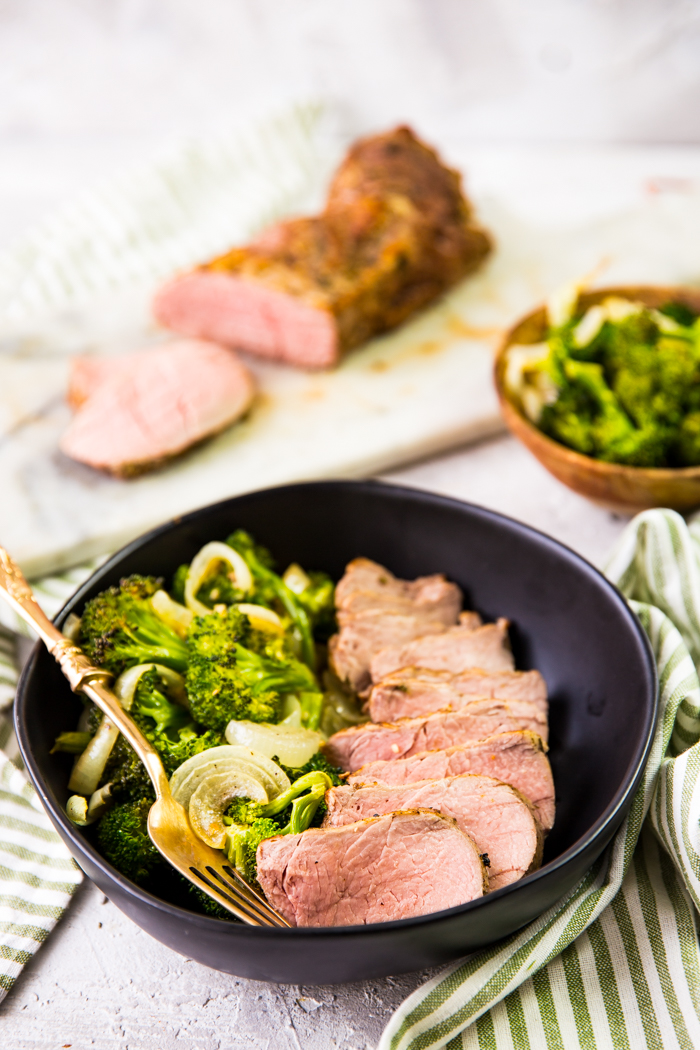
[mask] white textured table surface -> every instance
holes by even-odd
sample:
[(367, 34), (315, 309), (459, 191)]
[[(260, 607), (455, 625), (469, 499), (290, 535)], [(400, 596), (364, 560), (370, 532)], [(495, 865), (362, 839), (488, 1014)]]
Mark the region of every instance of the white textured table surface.
[[(28, 966), (0, 1008), (0, 1046), (5, 1050), (52, 1050), (68, 1045), (74, 1050), (286, 1050), (368, 1050), (375, 1047), (383, 1027), (395, 1007), (429, 975), (415, 974), (336, 987), (268, 986), (223, 975), (182, 957), (157, 943), (125, 917), (90, 883), (83, 886), (65, 918)], [(502, 438), (391, 474), (391, 480), (463, 498), (509, 514), (546, 531), (600, 565), (626, 522), (575, 496), (550, 477), (524, 449), (510, 438)]]

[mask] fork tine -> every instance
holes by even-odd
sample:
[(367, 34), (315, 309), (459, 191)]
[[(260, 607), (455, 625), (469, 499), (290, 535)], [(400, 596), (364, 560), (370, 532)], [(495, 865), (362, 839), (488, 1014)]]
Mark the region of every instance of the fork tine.
[[(216, 876), (228, 890), (237, 892), (244, 895), (256, 909), (275, 921), (275, 925), (291, 928), (289, 923), (280, 913), (270, 906), (266, 899), (260, 894), (255, 889), (233, 866), (224, 865), (219, 869), (208, 868), (208, 871)], [(228, 877), (223, 879), (222, 871)]]
[(210, 879), (216, 880), (220, 884), (216, 887), (219, 892), (229, 895), (238, 901), (240, 907), (247, 909), (250, 915), (257, 918), (260, 924), (275, 926), (281, 925), (274, 914), (264, 911), (257, 902), (227, 881), (218, 869), (208, 865), (205, 870)]
[(280, 915), (242, 879), (240, 879), (241, 886), (236, 885), (234, 880), (233, 885), (230, 877), (224, 877), (225, 868), (211, 867), (207, 866), (207, 871), (212, 877), (217, 879), (224, 887), (228, 893), (230, 893), (238, 899), (242, 898), (253, 911), (276, 927), (289, 927), (287, 921)]
[(277, 925), (272, 919), (253, 907), (252, 903), (239, 892), (228, 886), (221, 879), (213, 881), (211, 875), (203, 873), (199, 868), (191, 867), (190, 871), (201, 884), (201, 889), (216, 899), (225, 907), (243, 921), (250, 925), (265, 926), (272, 926)]

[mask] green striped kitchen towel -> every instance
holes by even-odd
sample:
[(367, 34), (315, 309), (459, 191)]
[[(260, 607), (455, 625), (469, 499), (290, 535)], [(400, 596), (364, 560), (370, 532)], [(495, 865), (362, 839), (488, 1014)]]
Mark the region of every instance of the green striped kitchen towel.
[(700, 659), (700, 524), (687, 526), (680, 516), (664, 509), (642, 513), (628, 526), (606, 572), (628, 597), (650, 639), (660, 675), (660, 718), (647, 767), (628, 816), (611, 844), (576, 887), (543, 916), (496, 947), (472, 955), (421, 987), (396, 1011), (383, 1034), (378, 1050), (594, 1050), (650, 1048), (700, 1048), (700, 960), (697, 910), (700, 906), (700, 685), (696, 668)]
[[(25, 774), (21, 769), (10, 717), (10, 709), (17, 681), (15, 632), (25, 633), (26, 629), (4, 605), (0, 611), (0, 1001), (4, 998), (24, 966), (53, 929), (68, 905), (83, 876), (53, 828)], [(46, 613), (53, 616), (82, 580), (97, 566), (93, 563), (54, 578), (47, 579), (35, 585), (35, 593)]]

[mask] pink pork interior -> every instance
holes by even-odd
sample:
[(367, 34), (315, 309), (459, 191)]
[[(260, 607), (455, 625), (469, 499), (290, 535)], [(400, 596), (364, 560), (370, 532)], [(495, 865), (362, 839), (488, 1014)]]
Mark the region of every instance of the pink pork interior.
[(153, 307), (155, 318), (166, 327), (186, 335), (208, 339), (262, 356), (304, 367), (321, 368), (335, 364), (338, 356), (338, 342), (334, 319), (330, 313), (311, 307), (291, 296), (221, 272), (196, 271), (176, 278), (164, 286), (155, 297)]

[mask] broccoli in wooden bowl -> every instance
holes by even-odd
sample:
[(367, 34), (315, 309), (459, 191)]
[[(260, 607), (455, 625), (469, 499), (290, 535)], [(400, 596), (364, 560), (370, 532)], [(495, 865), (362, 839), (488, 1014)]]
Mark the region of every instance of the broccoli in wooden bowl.
[(700, 291), (684, 288), (648, 286), (614, 287), (583, 293), (573, 284), (552, 297), (547, 305), (526, 316), (507, 333), (496, 359), (495, 380), (506, 424), (554, 476), (574, 490), (602, 504), (628, 513), (660, 505), (684, 511), (700, 505)]

